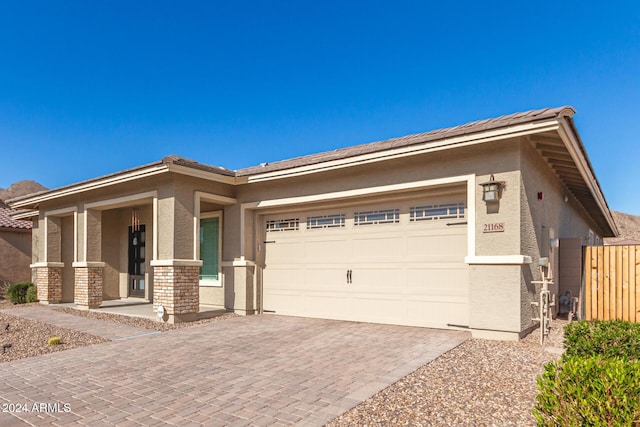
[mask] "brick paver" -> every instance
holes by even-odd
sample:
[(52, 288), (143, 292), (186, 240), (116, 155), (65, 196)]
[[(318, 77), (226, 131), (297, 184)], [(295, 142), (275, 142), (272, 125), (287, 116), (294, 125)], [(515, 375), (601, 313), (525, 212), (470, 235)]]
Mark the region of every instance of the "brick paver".
[[(0, 410), (19, 403), (31, 409), (34, 403), (59, 404), (60, 410), (40, 413), (0, 413), (0, 425), (221, 425), (291, 425), (320, 426), (387, 386), (467, 339), (469, 334), (464, 332), (264, 315), (235, 318), (123, 341), (116, 341), (0, 364)], [(71, 412), (64, 412), (66, 403)]]

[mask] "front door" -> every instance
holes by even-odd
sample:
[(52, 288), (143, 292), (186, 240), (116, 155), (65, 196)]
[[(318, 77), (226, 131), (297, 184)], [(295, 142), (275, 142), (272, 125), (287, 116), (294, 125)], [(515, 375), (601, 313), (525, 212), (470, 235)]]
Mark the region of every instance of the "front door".
[(129, 293), (129, 297), (145, 297), (145, 225), (138, 225), (135, 230), (130, 226), (128, 227), (129, 243), (128, 255)]

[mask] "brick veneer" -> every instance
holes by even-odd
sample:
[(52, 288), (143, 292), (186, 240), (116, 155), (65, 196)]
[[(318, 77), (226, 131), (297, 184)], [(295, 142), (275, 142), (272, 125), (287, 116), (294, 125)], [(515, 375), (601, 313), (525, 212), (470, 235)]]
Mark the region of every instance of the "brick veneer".
[(166, 314), (175, 320), (187, 319), (189, 316), (183, 315), (196, 315), (199, 309), (199, 266), (154, 266), (154, 284), (153, 297), (154, 311), (160, 305), (162, 305)]
[(50, 267), (39, 267), (35, 268), (36, 272), (36, 278), (37, 296), (39, 301), (49, 303), (59, 303), (62, 298), (62, 275), (63, 267)]
[(103, 290), (103, 267), (75, 267), (75, 277), (74, 302), (79, 305), (85, 306), (88, 308), (97, 308), (102, 304)]

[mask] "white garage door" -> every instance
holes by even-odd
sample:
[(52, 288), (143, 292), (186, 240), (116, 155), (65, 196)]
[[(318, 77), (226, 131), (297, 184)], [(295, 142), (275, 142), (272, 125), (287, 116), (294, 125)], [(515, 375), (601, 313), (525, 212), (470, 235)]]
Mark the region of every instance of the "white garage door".
[(464, 261), (467, 248), (467, 235), (465, 195), (445, 198), (392, 202), (305, 212), (290, 212), (265, 216), (265, 242), (262, 247), (265, 252), (265, 268), (263, 274), (263, 306), (265, 311), (285, 315), (444, 328), (450, 325), (468, 325), (468, 269)]

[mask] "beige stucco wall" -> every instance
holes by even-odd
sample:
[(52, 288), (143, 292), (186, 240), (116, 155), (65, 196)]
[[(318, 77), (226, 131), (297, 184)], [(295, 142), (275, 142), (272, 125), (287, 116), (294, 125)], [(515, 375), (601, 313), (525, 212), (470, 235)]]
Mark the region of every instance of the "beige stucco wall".
[[(521, 201), (521, 217), (522, 253), (532, 257), (532, 263), (523, 270), (521, 281), (522, 298), (521, 319), (523, 328), (531, 324), (531, 317), (537, 317), (537, 309), (529, 301), (536, 301), (540, 285), (534, 286), (530, 284), (531, 280), (540, 280), (539, 262), (540, 256), (548, 256), (551, 262), (554, 283), (550, 288), (556, 295), (556, 303), (558, 299), (560, 270), (559, 259), (559, 247), (552, 247), (549, 240), (551, 232), (556, 239), (575, 238), (588, 239), (590, 229), (600, 238), (603, 233), (589, 217), (586, 211), (566, 189), (556, 175), (551, 173), (548, 166), (533, 147), (524, 141), (521, 145), (522, 158), (521, 171), (522, 180)], [(538, 192), (543, 192), (543, 200), (538, 199)]]
[(14, 283), (25, 281), (31, 281), (31, 271), (29, 267), (31, 260), (31, 253), (32, 247), (30, 230), (21, 230), (19, 231), (0, 229), (0, 284), (5, 282)]
[[(137, 203), (129, 203), (125, 206), (101, 206), (85, 214), (85, 204), (156, 190), (158, 198), (158, 260), (191, 260), (194, 256), (194, 196), (196, 191), (236, 198), (238, 204), (226, 205), (207, 202), (205, 210), (222, 210), (223, 225), (222, 236), (223, 287), (200, 287), (200, 302), (208, 304), (224, 306), (242, 313), (251, 313), (255, 308), (261, 273), (255, 247), (264, 240), (261, 217), (275, 210), (247, 209), (243, 218), (241, 204), (390, 185), (467, 175), (474, 175), (476, 206), (467, 206), (475, 212), (475, 251), (475, 256), (524, 255), (532, 258), (532, 264), (518, 265), (473, 264), (469, 267), (470, 313), (469, 327), (474, 328), (519, 333), (532, 326), (533, 313), (531, 303), (538, 290), (530, 281), (538, 279), (538, 260), (546, 249), (553, 259), (558, 249), (549, 249), (548, 230), (553, 229), (556, 238), (587, 236), (590, 229), (602, 235), (574, 199), (564, 202), (565, 188), (526, 139), (515, 138), (507, 140), (485, 143), (294, 177), (233, 186), (187, 176), (167, 174), (114, 185), (85, 194), (70, 196), (41, 204), (42, 211), (76, 206), (78, 213), (78, 242), (84, 242), (84, 223), (88, 224), (88, 259), (83, 259), (83, 250), (79, 247), (79, 261), (105, 261), (104, 298), (127, 296), (127, 227), (131, 208)], [(498, 209), (489, 209), (482, 199), (482, 183), (492, 176), (505, 183)], [(147, 226), (147, 263), (152, 259), (153, 213), (150, 199), (140, 204), (141, 219)], [(55, 246), (59, 245), (58, 218), (49, 218), (49, 262), (61, 257)], [(41, 231), (33, 238), (34, 260), (44, 260)], [(504, 232), (483, 234), (484, 224), (504, 223)], [(539, 191), (544, 192), (544, 201), (536, 200)], [(243, 255), (249, 264), (243, 267), (241, 259)], [(147, 277), (147, 289), (151, 289), (151, 277)], [(42, 217), (36, 230), (43, 230)], [(300, 207), (279, 208), (284, 211)], [(62, 223), (63, 236), (67, 226)], [(257, 262), (257, 271), (251, 264)], [(319, 203), (312, 207), (327, 206)]]

